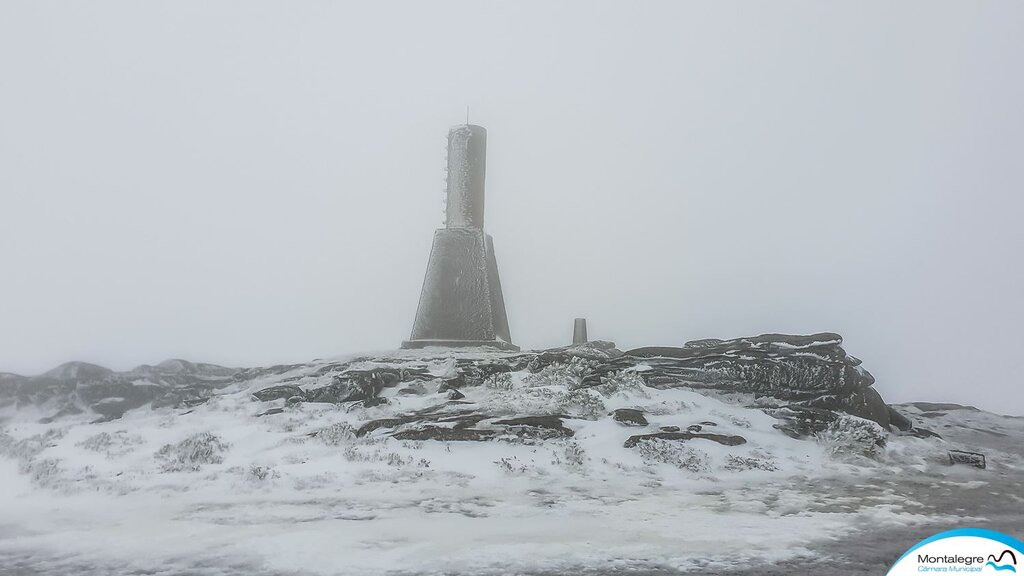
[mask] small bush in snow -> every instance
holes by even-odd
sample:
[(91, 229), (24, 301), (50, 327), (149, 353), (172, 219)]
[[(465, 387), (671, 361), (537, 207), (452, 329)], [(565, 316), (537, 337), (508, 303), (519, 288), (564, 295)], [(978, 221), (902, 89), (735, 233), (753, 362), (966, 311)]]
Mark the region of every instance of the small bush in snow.
[(636, 446), (645, 463), (649, 464), (660, 463), (669, 464), (683, 470), (700, 473), (710, 471), (710, 459), (708, 453), (679, 442), (655, 438), (640, 440)]
[(223, 453), (230, 447), (217, 436), (208, 432), (202, 432), (189, 437), (176, 444), (168, 444), (162, 447), (155, 455), (156, 459), (160, 461), (162, 470), (166, 472), (189, 471), (199, 471), (203, 464), (219, 464), (223, 462)]
[(876, 459), (881, 455), (886, 442), (887, 432), (878, 424), (869, 420), (841, 413), (838, 418), (830, 424), (826, 430), (818, 434), (816, 438), (818, 442), (824, 445), (832, 456), (861, 456)]
[(58, 429), (49, 429), (45, 432), (28, 437), (21, 440), (16, 440), (4, 431), (0, 431), (0, 455), (22, 461), (30, 461), (48, 447), (55, 445), (55, 441), (63, 437), (66, 432)]
[(593, 388), (606, 397), (610, 397), (617, 394), (621, 394), (628, 397), (650, 398), (643, 379), (635, 371), (630, 370), (626, 371), (620, 371), (611, 373), (601, 378), (601, 384)]
[(562, 386), (571, 389), (575, 389), (581, 386), (583, 379), (592, 369), (595, 363), (580, 357), (572, 357), (568, 363), (553, 363), (526, 377), (523, 384), (528, 387)]
[(778, 469), (773, 460), (769, 457), (755, 455), (749, 457), (729, 455), (723, 467), (726, 470), (735, 472), (739, 471), (752, 470), (777, 471)]
[(343, 457), (350, 462), (364, 462), (368, 463), (377, 462), (382, 462), (389, 466), (398, 467), (403, 467), (415, 464), (419, 467), (429, 467), (431, 463), (427, 460), (422, 458), (417, 461), (415, 457), (411, 456), (405, 457), (396, 452), (387, 451), (380, 449), (376, 449), (370, 452), (353, 445), (348, 445), (343, 452)]
[(595, 420), (604, 415), (607, 411), (599, 393), (586, 388), (571, 390), (543, 387), (521, 388), (510, 391), (497, 392), (494, 397), (493, 409), (498, 412), (529, 414), (567, 414), (584, 419)]
[(43, 459), (23, 461), (20, 467), (20, 471), (24, 474), (28, 474), (33, 484), (42, 487), (55, 487), (62, 483), (63, 470), (58, 459), (48, 458)]
[(315, 437), (329, 446), (337, 446), (354, 440), (356, 437), (355, 431), (351, 425), (346, 423), (336, 423), (320, 430), (315, 433)]
[(529, 471), (531, 467), (521, 463), (515, 456), (511, 457), (503, 458), (493, 462), (504, 472), (510, 475), (520, 475), (525, 474)]
[(605, 415), (607, 410), (599, 395), (588, 389), (580, 389), (570, 391), (565, 395), (560, 404), (563, 408), (565, 413), (582, 418), (592, 420), (596, 420)]
[(589, 459), (584, 450), (577, 442), (569, 441), (561, 451), (556, 448), (552, 450), (552, 464), (563, 467), (571, 471), (580, 472), (584, 470), (586, 463)]
[(261, 483), (278, 477), (279, 475), (272, 467), (252, 464), (245, 471), (244, 476), (245, 480), (255, 483)]
[(506, 372), (494, 374), (486, 378), (484, 382), (484, 386), (491, 389), (508, 391), (512, 389), (514, 386), (511, 374)]
[(76, 446), (93, 452), (105, 453), (109, 457), (114, 457), (126, 454), (134, 450), (134, 446), (143, 443), (142, 437), (137, 435), (132, 436), (128, 435), (126, 431), (118, 431), (113, 434), (102, 432), (92, 436), (76, 444)]

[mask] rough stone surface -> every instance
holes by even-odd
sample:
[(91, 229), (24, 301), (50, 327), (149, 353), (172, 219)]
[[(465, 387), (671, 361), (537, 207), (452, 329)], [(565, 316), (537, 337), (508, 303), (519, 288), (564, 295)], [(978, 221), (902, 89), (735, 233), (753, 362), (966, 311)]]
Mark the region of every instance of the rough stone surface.
[(636, 446), (638, 442), (649, 439), (678, 440), (682, 441), (696, 439), (704, 439), (719, 443), (728, 446), (738, 446), (746, 443), (746, 439), (741, 436), (700, 433), (680, 432), (659, 432), (649, 434), (635, 435), (628, 438), (624, 443), (624, 447), (629, 448)]
[(540, 416), (525, 416), (514, 418), (497, 420), (492, 424), (512, 427), (513, 426), (521, 426), (547, 429), (556, 432), (560, 435), (566, 437), (571, 437), (575, 433), (570, 429), (564, 426), (563, 421), (568, 416), (560, 415), (542, 415)]
[(465, 429), (428, 426), (423, 428), (400, 431), (393, 434), (393, 437), (400, 440), (421, 440), (460, 441), (481, 441), (490, 439), (498, 433), (490, 430)]
[[(360, 402), (367, 407), (386, 402), (385, 397), (402, 389), (447, 391), (452, 402), (464, 401), (466, 388), (492, 384), (511, 372), (539, 373), (552, 367), (568, 367), (576, 379), (575, 388), (600, 387), (633, 377), (654, 388), (684, 387), (763, 409), (779, 419), (778, 430), (801, 439), (822, 431), (842, 412), (917, 434), (912, 421), (884, 403), (873, 387), (873, 379), (858, 360), (846, 354), (837, 334), (824, 333), (807, 336), (768, 335), (730, 340), (707, 339), (674, 348), (644, 348), (622, 353), (610, 342), (595, 341), (548, 350), (506, 354), (464, 355), (452, 360), (451, 368), (439, 376), (414, 363), (405, 368), (402, 361), (387, 356), (367, 357), (315, 365), (281, 365), (262, 368), (236, 369), (176, 360), (119, 373), (95, 365), (73, 362), (36, 377), (0, 374), (0, 406), (36, 405), (51, 410), (47, 422), (88, 411), (104, 421), (118, 417), (126, 411), (145, 405), (191, 408), (232, 385), (244, 386), (253, 380), (274, 383), (252, 393), (255, 401), (287, 404), (314, 402), (341, 404)], [(952, 404), (917, 403), (909, 406), (916, 419), (929, 419), (953, 410), (977, 410)], [(715, 425), (704, 421), (702, 427)]]
[(809, 335), (793, 335), (771, 334), (728, 340), (710, 339), (690, 342), (682, 347), (652, 347), (630, 350), (618, 358), (604, 362), (586, 377), (591, 385), (598, 385), (602, 378), (615, 371), (628, 370), (643, 366), (643, 371), (636, 371), (650, 387), (684, 386), (696, 389), (749, 395), (771, 408), (780, 408), (788, 405), (838, 411), (872, 420), (887, 428), (890, 424), (889, 410), (873, 387), (874, 379), (861, 365), (860, 360), (848, 355), (841, 346), (842, 338), (833, 332)]
[(986, 458), (984, 454), (959, 450), (948, 450), (950, 464), (963, 464), (981, 469), (986, 469)]
[(889, 418), (891, 425), (901, 431), (910, 431), (913, 427), (913, 422), (906, 416), (900, 413), (890, 406), (888, 407), (889, 413)]
[(637, 409), (623, 408), (613, 410), (612, 416), (615, 421), (626, 426), (647, 426), (648, 422), (644, 416), (643, 411)]

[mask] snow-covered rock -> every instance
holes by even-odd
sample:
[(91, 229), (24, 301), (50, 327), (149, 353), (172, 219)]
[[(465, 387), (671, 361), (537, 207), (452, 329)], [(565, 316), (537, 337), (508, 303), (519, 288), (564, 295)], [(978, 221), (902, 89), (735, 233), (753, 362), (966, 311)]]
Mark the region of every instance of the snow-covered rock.
[[(247, 566), (249, 573), (329, 574), (562, 572), (620, 564), (654, 572), (798, 557), (814, 539), (842, 539), (858, 526), (906, 527), (949, 518), (930, 504), (936, 494), (984, 493), (987, 484), (1020, 477), (1024, 421), (965, 408), (935, 405), (898, 405), (915, 426), (935, 429), (942, 438), (887, 431), (880, 424), (837, 409), (805, 405), (835, 384), (826, 368), (851, 362), (836, 352), (837, 342), (816, 340), (777, 351), (760, 342), (705, 343), (702, 357), (655, 356), (590, 346), (538, 352), (427, 349), (226, 372), (210, 369), (137, 370), (82, 380), (80, 369), (68, 378), (0, 379), (9, 403), (0, 409), (0, 532), (0, 556), (55, 560), (58, 573), (131, 574), (156, 563), (170, 573), (212, 573), (225, 566)], [(95, 407), (127, 401), (124, 383), (143, 387), (155, 399), (206, 395), (202, 402), (148, 402), (128, 409), (118, 418), (98, 417)], [(690, 376), (753, 365), (754, 379), (664, 379), (683, 366), (674, 360), (689, 362)], [(947, 466), (950, 448), (985, 452), (987, 469)], [(786, 391), (780, 379), (758, 380), (757, 351), (805, 393)], [(819, 380), (785, 368), (809, 350), (823, 369)], [(800, 434), (781, 429), (780, 410), (815, 421)], [(81, 409), (53, 418), (60, 397)], [(615, 412), (643, 414), (628, 427), (613, 419)], [(33, 397), (30, 382), (58, 391), (55, 395)], [(897, 481), (925, 488), (908, 492)], [(414, 386), (426, 393), (400, 393)]]

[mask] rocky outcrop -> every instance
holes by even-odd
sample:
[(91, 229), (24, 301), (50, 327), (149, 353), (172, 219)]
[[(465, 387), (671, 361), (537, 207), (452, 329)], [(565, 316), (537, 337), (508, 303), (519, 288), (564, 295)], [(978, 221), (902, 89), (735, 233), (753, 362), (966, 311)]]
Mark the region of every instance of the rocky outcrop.
[[(622, 352), (609, 342), (598, 341), (548, 350), (518, 353), (459, 354), (457, 358), (440, 351), (437, 358), (412, 357), (361, 357), (346, 361), (306, 365), (285, 365), (241, 370), (174, 360), (121, 373), (85, 363), (68, 363), (35, 378), (0, 373), (0, 406), (33, 404), (51, 407), (55, 418), (88, 409), (106, 419), (117, 418), (126, 411), (144, 405), (190, 407), (206, 401), (220, 389), (233, 383), (267, 382), (252, 393), (254, 401), (290, 404), (309, 402), (344, 404), (358, 402), (366, 408), (387, 403), (390, 396), (442, 393), (452, 402), (461, 402), (471, 387), (500, 385), (513, 372), (539, 373), (553, 366), (565, 366), (570, 390), (604, 386), (628, 376), (654, 388), (686, 387), (710, 394), (724, 395), (749, 406), (761, 408), (779, 419), (778, 429), (792, 436), (804, 437), (824, 430), (839, 412), (875, 421), (886, 428), (912, 429), (912, 423), (885, 404), (873, 387), (874, 379), (857, 358), (847, 354), (837, 333), (806, 335), (771, 334), (730, 340), (708, 339), (692, 341), (680, 347), (647, 347)], [(624, 424), (647, 425), (642, 413), (637, 419), (625, 409), (618, 409), (614, 418)], [(446, 363), (444, 370), (428, 366), (428, 362)]]
[(599, 385), (604, 377), (616, 371), (635, 371), (649, 387), (662, 388), (683, 386), (695, 389), (745, 395), (766, 408), (778, 409), (788, 406), (843, 412), (874, 421), (887, 428), (890, 424), (890, 410), (873, 387), (874, 379), (861, 365), (861, 360), (847, 354), (842, 347), (842, 337), (833, 333), (820, 333), (806, 336), (774, 334), (728, 340), (707, 339), (689, 342), (682, 347), (652, 347), (629, 350), (620, 357), (603, 362), (584, 379), (590, 385)]
[(622, 408), (614, 410), (611, 414), (614, 421), (627, 426), (647, 426), (648, 422), (644, 416), (642, 411), (638, 409)]

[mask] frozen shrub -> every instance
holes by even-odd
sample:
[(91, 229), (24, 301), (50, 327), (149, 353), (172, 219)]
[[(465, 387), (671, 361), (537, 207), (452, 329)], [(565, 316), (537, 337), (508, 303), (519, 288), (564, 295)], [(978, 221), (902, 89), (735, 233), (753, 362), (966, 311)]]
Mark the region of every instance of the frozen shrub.
[(571, 471), (580, 472), (584, 470), (588, 458), (583, 448), (576, 442), (568, 441), (562, 450), (552, 449), (552, 464), (563, 467)]
[(507, 474), (512, 475), (519, 475), (527, 473), (530, 467), (521, 463), (515, 456), (512, 457), (502, 458), (494, 462), (499, 468), (501, 470)]
[(593, 388), (606, 397), (610, 397), (614, 395), (619, 394), (629, 397), (637, 397), (646, 399), (650, 397), (643, 379), (633, 370), (621, 371), (611, 373), (601, 378), (601, 384)]
[(315, 437), (329, 446), (337, 446), (346, 443), (355, 439), (356, 437), (355, 431), (351, 425), (346, 423), (336, 423), (320, 430), (315, 433)]
[(20, 467), (21, 472), (29, 475), (31, 480), (35, 485), (43, 487), (51, 487), (60, 482), (63, 470), (60, 465), (60, 461), (56, 459), (48, 458), (40, 460), (24, 461)]
[(364, 462), (369, 460), (368, 456), (363, 453), (358, 447), (349, 445), (351, 446), (346, 446), (342, 454), (346, 461), (351, 462)]
[(525, 414), (566, 414), (585, 419), (595, 420), (604, 415), (607, 411), (599, 393), (586, 388), (575, 390), (568, 390), (544, 387), (520, 388), (509, 391), (495, 393), (493, 407), (498, 412)]
[(586, 419), (595, 420), (603, 416), (607, 411), (606, 407), (599, 395), (588, 389), (578, 389), (567, 393), (562, 404), (564, 407), (564, 412), (571, 415)]
[(526, 377), (523, 384), (528, 387), (562, 386), (571, 389), (579, 388), (582, 384), (584, 376), (591, 371), (595, 363), (580, 357), (573, 357), (566, 363), (553, 363)]
[(253, 483), (261, 483), (278, 477), (280, 475), (272, 467), (252, 464), (245, 470), (244, 477), (245, 480)]
[(694, 472), (706, 472), (710, 470), (709, 455), (703, 451), (679, 442), (654, 438), (639, 441), (636, 446), (645, 463), (649, 464), (660, 463), (669, 464), (683, 470)]
[(189, 437), (176, 444), (168, 444), (162, 447), (155, 455), (156, 459), (160, 461), (162, 470), (166, 472), (187, 471), (199, 471), (203, 464), (219, 464), (223, 462), (222, 453), (228, 449), (229, 445), (225, 443), (217, 436), (208, 432), (202, 432)]
[(877, 459), (881, 454), (886, 442), (887, 432), (878, 424), (869, 420), (845, 414), (839, 414), (837, 419), (830, 423), (827, 429), (816, 436), (817, 441), (826, 447), (830, 454), (834, 456), (859, 456)]
[(732, 455), (729, 455), (723, 467), (725, 470), (734, 472), (758, 469), (756, 470), (775, 471), (779, 469), (770, 457), (759, 455), (753, 455), (748, 457)]
[(364, 462), (368, 463), (377, 462), (382, 462), (389, 466), (398, 467), (403, 467), (415, 464), (420, 467), (429, 467), (430, 461), (421, 458), (418, 463), (413, 456), (404, 457), (400, 454), (396, 452), (386, 451), (382, 449), (375, 449), (371, 452), (354, 445), (348, 445), (343, 452), (343, 457), (350, 462)]
[(49, 428), (46, 432), (28, 437), (21, 440), (16, 440), (4, 431), (0, 431), (0, 454), (10, 458), (22, 461), (30, 461), (48, 447), (53, 446), (56, 440), (62, 438), (66, 433), (62, 430)]
[(76, 446), (93, 452), (105, 453), (109, 457), (121, 456), (134, 450), (134, 446), (143, 443), (142, 437), (137, 435), (132, 436), (128, 435), (126, 431), (118, 431), (113, 434), (102, 432), (92, 436), (76, 444)]
[(506, 372), (502, 373), (496, 373), (486, 378), (483, 385), (487, 388), (506, 391), (511, 390), (514, 386), (511, 374)]
[(83, 449), (95, 452), (105, 452), (113, 443), (112, 436), (106, 432), (102, 432), (77, 443), (76, 446), (83, 448)]

